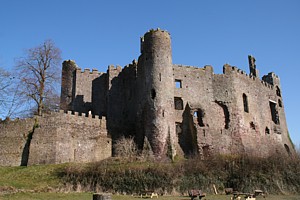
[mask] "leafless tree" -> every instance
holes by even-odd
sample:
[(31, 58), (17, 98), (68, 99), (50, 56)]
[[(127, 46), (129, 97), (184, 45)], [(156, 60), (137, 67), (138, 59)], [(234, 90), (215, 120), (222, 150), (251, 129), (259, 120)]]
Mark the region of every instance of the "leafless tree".
[(130, 137), (131, 138), (125, 138), (124, 136), (119, 139), (118, 139), (114, 145), (114, 149), (116, 156), (122, 157), (125, 158), (130, 158), (134, 157), (138, 155), (138, 152), (137, 147), (134, 141), (134, 138)]
[(20, 92), (19, 94), (35, 104), (34, 108), (37, 115), (42, 115), (43, 112), (53, 106), (56, 102), (52, 102), (53, 98), (58, 95), (58, 85), (60, 81), (60, 76), (61, 52), (59, 48), (57, 48), (52, 40), (46, 40), (44, 43), (34, 48), (28, 49), (25, 54), (26, 56), (18, 60), (16, 68), (18, 72), (20, 80), (19, 90)]
[(9, 117), (10, 115), (10, 109), (12, 93), (11, 94), (11, 89), (13, 85), (13, 83), (14, 77), (7, 71), (0, 67), (0, 117)]

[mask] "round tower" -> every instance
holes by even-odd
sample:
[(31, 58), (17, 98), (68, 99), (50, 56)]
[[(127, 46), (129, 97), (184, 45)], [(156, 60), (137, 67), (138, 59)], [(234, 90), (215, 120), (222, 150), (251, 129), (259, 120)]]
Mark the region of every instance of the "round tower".
[(75, 85), (74, 81), (75, 77), (75, 72), (77, 68), (77, 66), (75, 62), (71, 60), (67, 60), (62, 63), (62, 77), (61, 90), (60, 109), (64, 110), (65, 111), (72, 110), (73, 90), (73, 88)]
[(138, 74), (141, 86), (139, 87), (144, 91), (140, 92), (143, 95), (140, 97), (143, 105), (143, 128), (144, 134), (148, 139), (155, 155), (160, 156), (167, 153), (172, 155), (176, 155), (172, 143), (175, 134), (174, 109), (174, 89), (175, 85), (173, 75), (171, 42), (170, 35), (168, 32), (157, 29), (158, 30), (151, 30), (145, 34), (141, 41), (141, 55), (139, 61), (139, 65)]

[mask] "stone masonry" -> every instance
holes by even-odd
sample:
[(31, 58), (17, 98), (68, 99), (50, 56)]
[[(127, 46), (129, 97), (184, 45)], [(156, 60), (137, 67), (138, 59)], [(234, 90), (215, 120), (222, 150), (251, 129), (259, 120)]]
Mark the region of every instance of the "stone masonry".
[(160, 157), (171, 151), (172, 155), (185, 156), (199, 154), (204, 157), (214, 153), (229, 154), (245, 153), (260, 156), (267, 156), (277, 152), (285, 152), (290, 155), (295, 151), (289, 137), (286, 121), (279, 77), (273, 73), (263, 76), (261, 80), (256, 66), (254, 57), (249, 56), (249, 74), (235, 67), (226, 64), (223, 68), (223, 74), (214, 74), (212, 66), (206, 66), (202, 68), (173, 64), (170, 33), (158, 29), (147, 32), (141, 39), (141, 54), (138, 60), (122, 68), (118, 66), (109, 66), (106, 73), (86, 69), (82, 71), (74, 61), (68, 60), (63, 63), (62, 77), (61, 110), (83, 113), (89, 112), (107, 118), (107, 131), (114, 141), (122, 136), (133, 136), (142, 151), (146, 137), (149, 142), (155, 156)]
[(284, 153), (289, 156), (295, 153), (293, 145), (289, 137), (286, 121), (279, 77), (271, 72), (260, 79), (254, 56), (248, 56), (250, 74), (226, 63), (223, 67), (223, 74), (214, 74), (213, 66), (205, 66), (201, 68), (185, 65), (173, 64), (172, 59), (171, 37), (168, 32), (158, 29), (148, 31), (141, 39), (141, 54), (138, 59), (123, 68), (119, 66), (109, 66), (106, 73), (96, 70), (80, 69), (73, 60), (64, 61), (62, 68), (61, 103), (61, 111), (31, 118), (0, 121), (0, 165), (5, 166), (31, 165), (38, 164), (52, 164), (68, 162), (86, 162), (99, 161), (112, 156), (112, 143), (121, 137), (134, 137), (139, 149), (143, 150), (147, 140), (156, 158), (162, 158), (166, 156), (183, 156), (199, 155), (205, 158), (212, 154), (248, 154), (263, 157), (277, 153)]
[(73, 114), (71, 112), (65, 113), (63, 111), (56, 113), (46, 114), (40, 117), (36, 116), (33, 118), (23, 119), (7, 120), (0, 122), (0, 141), (1, 145), (0, 154), (0, 166), (23, 166), (41, 164), (55, 164), (69, 162), (89, 162), (102, 160), (111, 156), (112, 149), (111, 138), (107, 136), (106, 125), (106, 121), (105, 117), (99, 118), (99, 116), (86, 116), (84, 113), (81, 117), (78, 112)]

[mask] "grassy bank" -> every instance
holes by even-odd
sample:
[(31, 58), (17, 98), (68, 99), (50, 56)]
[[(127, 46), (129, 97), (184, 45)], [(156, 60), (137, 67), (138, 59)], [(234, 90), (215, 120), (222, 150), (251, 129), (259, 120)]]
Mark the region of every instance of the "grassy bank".
[(123, 160), (121, 165), (120, 160), (114, 161), (109, 161), (90, 164), (86, 167), (74, 166), (68, 166), (60, 175), (62, 180), (67, 184), (72, 185), (74, 190), (79, 191), (104, 191), (123, 194), (136, 194), (143, 190), (154, 190), (161, 194), (185, 194), (190, 189), (197, 188), (211, 194), (213, 193), (213, 185), (215, 185), (218, 191), (224, 191), (224, 188), (230, 187), (237, 191), (251, 192), (256, 189), (260, 189), (271, 194), (300, 194), (300, 162), (298, 158), (289, 158), (278, 155), (267, 158), (258, 158), (246, 156), (217, 156), (204, 160), (196, 158), (171, 163), (153, 162), (141, 162), (129, 160)]
[(15, 191), (13, 190), (26, 191), (28, 190), (33, 191), (42, 191), (40, 192), (47, 191), (57, 189), (63, 186), (63, 184), (57, 174), (67, 166), (66, 164), (62, 165), (45, 165), (25, 167), (0, 167), (0, 191)]
[[(92, 200), (92, 193), (20, 193), (16, 194), (4, 195), (0, 196), (0, 200), (55, 200)], [(270, 195), (265, 199), (270, 200), (299, 200), (300, 196), (294, 195)], [(123, 195), (113, 195), (112, 198), (114, 200), (144, 200), (139, 197), (135, 196)], [(158, 200), (190, 200), (190, 198), (185, 196), (159, 196)], [(231, 196), (223, 195), (208, 195), (204, 198), (207, 200), (229, 200)], [(265, 198), (259, 197), (258, 196), (257, 200), (262, 200)]]
[(126, 196), (120, 196), (114, 195), (114, 199), (126, 200), (138, 198), (129, 195), (137, 195), (140, 191), (147, 190), (154, 190), (165, 197), (158, 198), (168, 200), (167, 195), (173, 195), (182, 200), (190, 198), (184, 197), (189, 189), (201, 189), (209, 195), (207, 199), (228, 199), (228, 196), (214, 196), (213, 185), (215, 185), (219, 193), (223, 192), (225, 188), (230, 187), (242, 192), (252, 192), (256, 189), (260, 189), (270, 194), (284, 194), (284, 196), (269, 196), (268, 199), (300, 199), (300, 196), (290, 196), (300, 194), (300, 162), (298, 158), (288, 158), (277, 155), (265, 159), (242, 156), (218, 156), (212, 157), (206, 160), (195, 158), (173, 162), (140, 161), (139, 159), (109, 159), (98, 163), (78, 164), (47, 165), (23, 167), (0, 167), (0, 199), (91, 199), (92, 192), (109, 192), (115, 194), (126, 194)]

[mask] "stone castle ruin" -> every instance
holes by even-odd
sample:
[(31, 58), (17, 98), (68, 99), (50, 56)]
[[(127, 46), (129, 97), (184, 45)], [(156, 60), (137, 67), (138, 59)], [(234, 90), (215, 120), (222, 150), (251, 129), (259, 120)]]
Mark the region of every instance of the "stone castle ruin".
[(146, 137), (149, 141), (155, 155), (162, 156), (167, 150), (167, 144), (171, 142), (175, 153), (185, 155), (198, 153), (204, 155), (214, 152), (225, 153), (252, 153), (264, 156), (282, 148), (291, 149), (291, 143), (288, 137), (287, 127), (283, 104), (279, 77), (273, 73), (266, 75), (260, 80), (254, 57), (249, 56), (250, 75), (232, 66), (224, 65), (222, 74), (214, 74), (211, 65), (203, 68), (173, 64), (170, 33), (160, 30), (150, 30), (141, 39), (141, 54), (138, 60), (128, 65), (124, 68), (111, 66), (108, 67), (107, 73), (101, 73), (96, 70), (91, 71), (87, 69), (83, 71), (76, 66), (75, 62), (69, 60), (63, 63), (62, 77), (61, 110), (83, 113), (90, 112), (94, 115), (105, 116), (107, 120), (107, 128), (113, 139), (117, 138), (122, 135), (135, 137), (138, 145), (141, 149)]
[[(294, 149), (288, 133), (279, 77), (273, 73), (263, 76), (261, 81), (254, 57), (249, 56), (249, 74), (233, 66), (225, 64), (223, 68), (223, 74), (214, 74), (212, 66), (206, 66), (202, 68), (173, 64), (170, 33), (158, 29), (147, 32), (141, 39), (141, 54), (138, 59), (123, 68), (119, 67), (109, 66), (106, 73), (87, 69), (81, 70), (73, 60), (63, 61), (62, 74), (61, 97), (61, 113), (52, 114), (53, 121), (46, 120), (50, 116), (44, 116), (44, 124), (34, 130), (27, 159), (30, 164), (72, 162), (86, 162), (104, 159), (111, 155), (111, 140), (115, 141), (122, 136), (130, 136), (134, 138), (141, 151), (146, 140), (148, 141), (155, 156), (162, 157), (167, 154), (182, 156), (186, 156), (198, 154), (205, 157), (215, 153), (226, 154), (239, 154), (243, 153), (258, 156), (267, 156), (277, 152), (293, 153)], [(49, 140), (50, 136), (42, 130), (55, 129), (56, 138)], [(48, 156), (50, 150), (53, 155)], [(24, 149), (20, 143), (20, 149)], [(91, 124), (93, 120), (97, 122)]]

